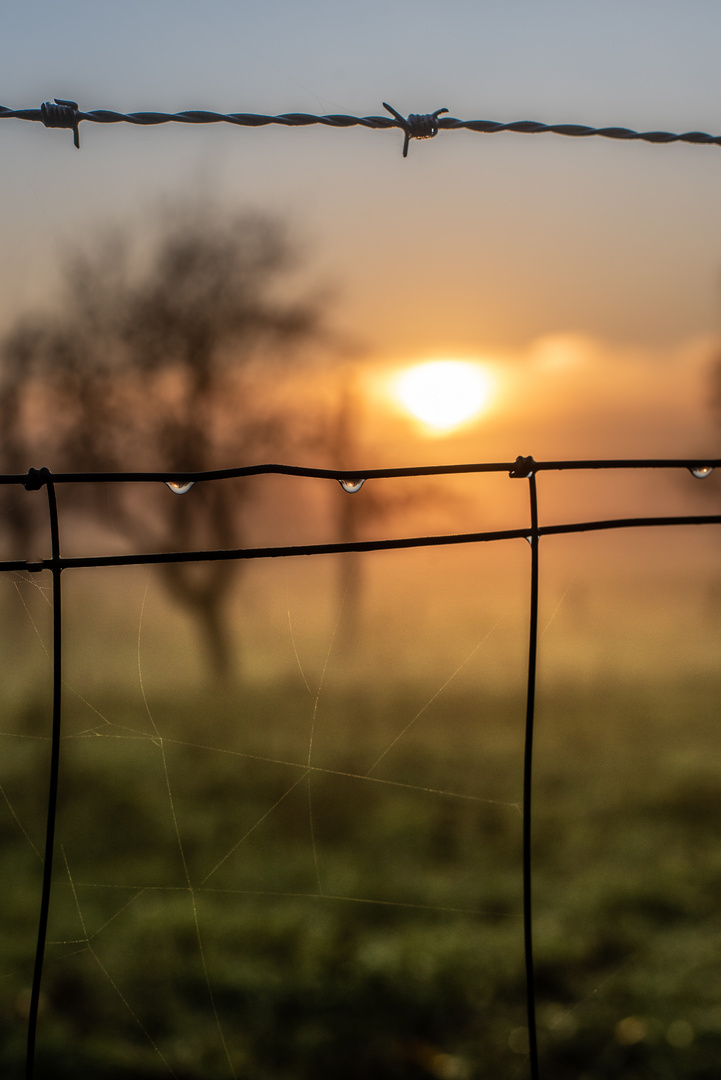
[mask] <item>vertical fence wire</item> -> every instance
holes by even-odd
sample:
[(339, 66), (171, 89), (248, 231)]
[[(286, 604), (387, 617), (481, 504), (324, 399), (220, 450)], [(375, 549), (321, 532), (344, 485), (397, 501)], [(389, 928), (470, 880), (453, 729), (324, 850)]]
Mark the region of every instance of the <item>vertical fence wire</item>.
[(50, 472), (46, 468), (42, 473), (47, 492), (51, 541), (52, 605), (53, 637), (52, 670), (52, 717), (51, 748), (42, 885), (35, 959), (28, 1022), (26, 1062), (26, 1080), (33, 1080), (38, 1017), (50, 902), (59, 780), (62, 693), (62, 631), (61, 576), (59, 534), (59, 522), (55, 487)]
[(529, 1064), (531, 1080), (539, 1080), (539, 1070), (536, 1019), (532, 913), (532, 771), (538, 634), (539, 559), (538, 503), (535, 471), (528, 476), (530, 504), (531, 530), (528, 538), (531, 546), (531, 566), (527, 687), (524, 750), (523, 793), (523, 831), (522, 850), (524, 947), (529, 1051)]

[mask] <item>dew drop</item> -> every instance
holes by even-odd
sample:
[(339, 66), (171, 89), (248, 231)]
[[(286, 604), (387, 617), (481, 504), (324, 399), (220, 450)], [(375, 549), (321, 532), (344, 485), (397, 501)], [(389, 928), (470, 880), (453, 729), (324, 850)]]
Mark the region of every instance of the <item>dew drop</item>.
[(707, 466), (697, 466), (690, 469), (691, 474), (698, 479), (705, 479), (714, 471), (712, 466)]
[(349, 493), (357, 493), (362, 487), (365, 482), (365, 478), (352, 477), (354, 478), (345, 478), (338, 481), (345, 492)]
[(180, 481), (170, 480), (165, 482), (169, 489), (175, 494), (180, 495), (187, 493), (194, 485), (195, 481)]
[(533, 547), (533, 537), (530, 535), (526, 535), (525, 538), (529, 545), (529, 546)]

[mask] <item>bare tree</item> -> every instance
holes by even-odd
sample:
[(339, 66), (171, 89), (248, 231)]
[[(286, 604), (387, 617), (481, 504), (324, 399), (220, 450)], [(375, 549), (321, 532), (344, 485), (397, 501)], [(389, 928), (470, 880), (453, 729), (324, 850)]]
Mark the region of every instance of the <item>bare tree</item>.
[[(168, 216), (143, 251), (117, 235), (65, 260), (64, 293), (56, 310), (21, 319), (2, 342), (0, 381), (0, 447), (4, 470), (22, 472), (32, 465), (45, 464), (55, 471), (95, 471), (138, 470), (199, 471), (253, 463), (288, 452), (304, 435), (298, 415), (291, 422), (267, 387), (307, 344), (320, 338), (320, 303), (306, 291), (299, 297), (292, 287), (297, 262), (284, 229), (275, 220), (247, 214), (231, 216), (189, 208)], [(241, 546), (248, 489), (211, 481), (195, 487), (190, 510), (185, 499), (169, 498), (161, 513), (150, 513), (134, 500), (132, 490), (113, 488), (115, 526), (137, 548), (160, 551)], [(196, 620), (215, 676), (226, 679), (233, 669), (227, 614), (231, 575), (239, 572), (241, 563), (165, 564), (160, 573), (172, 596)], [(84, 485), (69, 485), (62, 493), (65, 512), (88, 513), (93, 491)], [(20, 546), (28, 546), (35, 525), (29, 513), (17, 506), (9, 518)]]

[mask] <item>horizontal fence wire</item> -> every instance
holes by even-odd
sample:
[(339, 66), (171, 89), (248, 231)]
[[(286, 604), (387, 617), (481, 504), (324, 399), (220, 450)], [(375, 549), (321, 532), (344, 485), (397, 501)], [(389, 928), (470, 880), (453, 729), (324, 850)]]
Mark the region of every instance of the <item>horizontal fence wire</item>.
[(77, 103), (64, 99), (55, 99), (53, 103), (44, 103), (40, 108), (16, 109), (0, 106), (0, 119), (14, 119), (41, 123), (48, 128), (66, 128), (73, 131), (75, 146), (79, 148), (79, 126), (81, 122), (107, 125), (124, 123), (143, 127), (177, 123), (187, 125), (227, 124), (251, 128), (275, 125), (286, 127), (305, 127), (317, 125), (339, 129), (358, 127), (375, 130), (401, 129), (405, 135), (403, 155), (407, 155), (408, 143), (411, 138), (421, 139), (433, 137), (440, 131), (465, 130), (482, 134), (509, 132), (525, 134), (555, 134), (574, 138), (598, 137), (626, 141), (640, 141), (657, 144), (683, 143), (701, 145), (721, 145), (721, 136), (699, 131), (676, 133), (663, 130), (638, 131), (622, 126), (593, 126), (582, 124), (549, 124), (529, 120), (501, 122), (484, 119), (466, 120), (440, 115), (449, 111), (444, 108), (428, 114), (409, 114), (406, 118), (390, 105), (383, 103), (390, 115), (357, 116), (345, 114), (318, 115), (298, 112), (273, 115), (241, 112), (224, 113), (205, 110), (187, 110), (174, 113), (147, 111), (125, 113), (106, 109), (81, 111)]
[[(681, 469), (704, 478), (721, 465), (721, 459), (620, 459), (536, 461), (531, 457), (519, 456), (512, 462), (454, 464), (382, 469), (360, 469), (351, 476), (348, 471), (277, 464), (268, 464), (199, 472), (152, 471), (146, 472), (51, 473), (45, 469), (32, 469), (26, 474), (0, 474), (0, 484), (22, 485), (29, 489), (43, 487), (50, 479), (53, 484), (98, 483), (162, 483), (188, 490), (196, 483), (265, 475), (279, 475), (334, 480), (351, 493), (359, 490), (366, 481), (403, 478), (505, 472), (512, 478), (527, 478), (545, 471)], [(530, 538), (528, 527), (512, 529), (315, 544), (272, 546), (247, 548), (65, 558), (58, 555), (49, 559), (0, 561), (0, 570), (38, 572), (48, 569), (72, 569), (188, 562), (263, 559), (441, 546)], [(545, 536), (621, 529), (718, 524), (721, 520), (720, 514), (683, 515), (636, 517), (564, 523), (537, 526), (538, 536)]]
[[(685, 469), (701, 480), (721, 466), (721, 459), (646, 459), (539, 461), (520, 455), (512, 462), (478, 463), (348, 471), (269, 464), (203, 472), (52, 473), (49, 469), (30, 469), (28, 473), (0, 475), (0, 485), (23, 485), (28, 491), (47, 489), (52, 557), (39, 561), (0, 561), (0, 571), (51, 572), (53, 579), (53, 691), (51, 753), (45, 850), (35, 962), (28, 1023), (26, 1080), (33, 1080), (41, 984), (50, 901), (55, 822), (59, 794), (62, 670), (62, 620), (60, 583), (62, 570), (114, 566), (320, 555), (347, 552), (362, 552), (525, 539), (531, 550), (529, 629), (523, 778), (522, 873), (526, 1003), (529, 1044), (529, 1067), (531, 1080), (540, 1080), (536, 1016), (533, 937), (532, 883), (532, 798), (533, 746), (538, 640), (539, 564), (540, 540), (554, 535), (636, 528), (721, 525), (721, 514), (639, 517), (544, 525), (539, 524), (537, 478), (543, 471)], [(60, 554), (60, 526), (55, 490), (56, 484), (101, 483), (164, 483), (181, 495), (198, 483), (274, 474), (338, 481), (350, 497), (360, 492), (366, 482), (384, 479), (502, 472), (528, 483), (530, 510), (528, 523), (516, 529), (461, 534), (431, 535), (339, 543), (207, 551), (166, 552), (120, 556), (65, 558)]]

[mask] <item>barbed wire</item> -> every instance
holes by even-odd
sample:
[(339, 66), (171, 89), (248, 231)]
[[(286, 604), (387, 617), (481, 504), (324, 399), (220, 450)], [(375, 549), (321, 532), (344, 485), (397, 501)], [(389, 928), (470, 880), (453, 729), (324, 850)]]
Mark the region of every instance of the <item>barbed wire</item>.
[(621, 126), (596, 127), (580, 124), (550, 124), (527, 120), (504, 123), (485, 119), (466, 120), (440, 115), (449, 111), (443, 108), (427, 114), (409, 114), (406, 118), (389, 104), (383, 103), (390, 115), (358, 116), (343, 114), (318, 115), (296, 112), (273, 115), (241, 112), (224, 113), (205, 110), (189, 110), (173, 113), (150, 111), (123, 113), (111, 110), (80, 111), (78, 103), (65, 99), (54, 99), (53, 103), (45, 102), (40, 108), (16, 109), (0, 106), (0, 119), (15, 119), (40, 123), (49, 128), (65, 128), (73, 131), (75, 147), (79, 148), (79, 126), (81, 122), (151, 126), (172, 123), (202, 125), (222, 123), (252, 128), (274, 125), (289, 127), (303, 127), (318, 125), (335, 128), (363, 127), (376, 130), (401, 129), (405, 135), (403, 157), (407, 156), (410, 139), (432, 138), (440, 131), (466, 130), (483, 134), (506, 132), (529, 134), (554, 134), (570, 137), (598, 137), (627, 141), (642, 141), (657, 144), (667, 144), (679, 142), (701, 145), (721, 145), (721, 136), (699, 131), (676, 133), (663, 130), (639, 131)]

